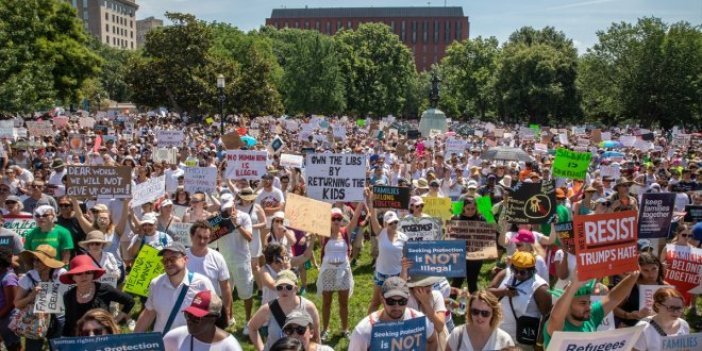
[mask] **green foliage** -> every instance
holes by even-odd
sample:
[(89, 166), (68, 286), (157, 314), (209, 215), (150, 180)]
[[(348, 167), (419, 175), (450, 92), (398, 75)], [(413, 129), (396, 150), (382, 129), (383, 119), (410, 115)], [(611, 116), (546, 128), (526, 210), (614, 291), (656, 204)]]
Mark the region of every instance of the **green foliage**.
[(86, 46), (88, 38), (72, 7), (64, 1), (50, 0), (3, 0), (0, 4), (0, 45), (0, 110), (25, 113), (52, 107), (55, 102), (73, 103), (80, 97), (80, 90), (85, 82), (100, 72), (101, 58)]
[(97, 38), (91, 36), (89, 42), (89, 47), (102, 58), (103, 62), (101, 72), (97, 78), (96, 82), (84, 86), (81, 92), (82, 97), (92, 102), (96, 101), (98, 93), (103, 98), (109, 99), (120, 102), (131, 101), (131, 91), (126, 80), (129, 73), (128, 68), (129, 60), (137, 53), (133, 51), (117, 49), (100, 42)]
[(411, 52), (385, 24), (361, 24), (355, 31), (341, 31), (335, 35), (336, 47), (339, 54), (339, 60), (346, 90), (347, 110), (352, 113), (362, 115), (369, 114), (378, 115), (397, 114), (403, 111), (407, 103), (407, 94), (416, 73)]
[(680, 123), (700, 125), (702, 109), (702, 30), (685, 22), (681, 22), (668, 26), (657, 18), (642, 18), (636, 24), (622, 23), (612, 24), (608, 30), (598, 32), (598, 43), (581, 58), (582, 66), (579, 71), (579, 85), (583, 92), (583, 107), (591, 117), (606, 117), (611, 122), (632, 118), (647, 126), (658, 124), (666, 129)]

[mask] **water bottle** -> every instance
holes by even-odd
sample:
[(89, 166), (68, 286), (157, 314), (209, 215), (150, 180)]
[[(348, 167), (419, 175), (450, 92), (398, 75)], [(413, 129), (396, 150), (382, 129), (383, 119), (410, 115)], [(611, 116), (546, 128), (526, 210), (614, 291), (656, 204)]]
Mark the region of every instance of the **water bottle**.
[(455, 309), (452, 311), (457, 315), (465, 315), (468, 303), (468, 293), (467, 288), (463, 288), (457, 299), (457, 305)]

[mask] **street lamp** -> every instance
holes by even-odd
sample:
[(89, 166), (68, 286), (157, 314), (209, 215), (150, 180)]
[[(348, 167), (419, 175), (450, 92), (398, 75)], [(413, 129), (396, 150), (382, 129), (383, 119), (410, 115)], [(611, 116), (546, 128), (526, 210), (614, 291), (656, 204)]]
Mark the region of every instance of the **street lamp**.
[(225, 81), (225, 77), (221, 74), (217, 75), (217, 80), (216, 84), (219, 91), (220, 114), (220, 134), (224, 136), (224, 105), (225, 97), (224, 93)]

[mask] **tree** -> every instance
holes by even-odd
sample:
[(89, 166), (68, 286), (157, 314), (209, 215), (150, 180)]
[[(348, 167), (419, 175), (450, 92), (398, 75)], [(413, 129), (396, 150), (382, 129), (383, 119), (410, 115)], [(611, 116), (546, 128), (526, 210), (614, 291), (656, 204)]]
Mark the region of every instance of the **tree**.
[(100, 72), (101, 59), (86, 46), (88, 37), (73, 8), (67, 2), (54, 0), (5, 0), (0, 3), (0, 48), (0, 110), (19, 112), (30, 112), (51, 107), (56, 101), (67, 103), (78, 101), (82, 85), (89, 79), (96, 76)]
[(440, 67), (441, 76), (444, 83), (445, 91), (440, 105), (449, 115), (462, 116), (478, 115), (484, 118), (488, 112), (495, 112), (495, 79), (500, 52), (499, 43), (495, 37), (486, 38), (478, 37), (477, 38), (453, 43), (447, 50), (446, 55), (441, 62)]
[(87, 93), (87, 88), (83, 89), (82, 96), (90, 101), (94, 101), (97, 94), (105, 98), (120, 102), (131, 100), (131, 91), (126, 80), (129, 73), (129, 68), (128, 64), (131, 58), (137, 54), (133, 51), (117, 49), (100, 42), (97, 38), (92, 37), (89, 41), (89, 47), (102, 58), (103, 63), (101, 67), (101, 72), (97, 78), (98, 82), (98, 86), (89, 93)]
[(408, 88), (417, 75), (412, 56), (410, 51), (386, 25), (377, 23), (361, 24), (355, 31), (341, 31), (334, 36), (344, 81), (347, 110), (352, 113), (362, 115), (369, 113), (377, 115), (397, 114), (403, 111), (406, 104)]
[(575, 85), (577, 62), (577, 53), (570, 39), (566, 38), (564, 34), (550, 27), (538, 30), (528, 27), (524, 27), (512, 34), (503, 47), (502, 55), (498, 66), (495, 86), (498, 92), (498, 103), (501, 114), (518, 119), (526, 116), (529, 122), (545, 124), (574, 119), (580, 115), (579, 104), (579, 96)]

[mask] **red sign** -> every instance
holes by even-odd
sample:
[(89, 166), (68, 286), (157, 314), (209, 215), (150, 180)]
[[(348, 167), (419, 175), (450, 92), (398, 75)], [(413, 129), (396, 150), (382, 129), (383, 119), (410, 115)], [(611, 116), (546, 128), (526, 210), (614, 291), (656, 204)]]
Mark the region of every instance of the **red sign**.
[(665, 281), (675, 286), (683, 295), (687, 304), (690, 300), (690, 295), (689, 291), (697, 287), (702, 285), (702, 275), (699, 273), (702, 272), (702, 249), (682, 245), (666, 244), (666, 262), (667, 266), (665, 272)]
[(575, 232), (575, 250), (577, 259), (578, 279), (586, 280), (638, 270), (638, 251), (637, 247), (638, 233), (637, 219), (638, 215), (636, 211), (626, 211), (608, 214), (580, 216), (575, 216), (573, 221)]

